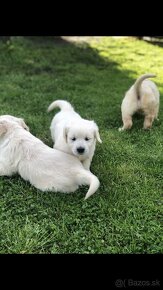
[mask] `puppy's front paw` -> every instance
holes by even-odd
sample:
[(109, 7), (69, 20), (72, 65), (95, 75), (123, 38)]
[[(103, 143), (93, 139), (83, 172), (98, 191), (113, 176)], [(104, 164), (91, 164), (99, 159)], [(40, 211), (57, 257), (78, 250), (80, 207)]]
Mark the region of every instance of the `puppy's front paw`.
[(117, 130), (120, 132), (124, 131), (124, 129), (125, 128), (121, 127)]

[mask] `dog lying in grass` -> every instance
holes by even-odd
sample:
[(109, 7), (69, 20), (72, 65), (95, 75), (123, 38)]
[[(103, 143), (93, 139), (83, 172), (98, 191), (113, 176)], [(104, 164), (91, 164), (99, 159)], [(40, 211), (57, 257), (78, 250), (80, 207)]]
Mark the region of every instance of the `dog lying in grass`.
[(52, 138), (54, 142), (54, 146), (53, 147), (62, 151), (73, 155), (77, 157), (82, 163), (85, 169), (89, 170), (94, 153), (96, 144), (96, 140), (101, 143), (102, 143), (100, 138), (99, 131), (98, 127), (94, 121), (90, 121), (82, 118), (79, 114), (75, 112), (73, 108), (69, 102), (61, 100), (57, 100), (52, 103), (48, 108), (48, 113), (55, 108), (58, 107), (62, 110), (56, 114), (53, 119), (50, 126), (51, 134)]
[(123, 126), (122, 128), (119, 128), (119, 132), (120, 131), (126, 130), (131, 128), (133, 123), (132, 121), (132, 117), (134, 113), (139, 112), (137, 113), (142, 113), (145, 115), (143, 128), (148, 129), (152, 127), (153, 120), (158, 118), (159, 104), (159, 99), (160, 97), (159, 92), (155, 84), (155, 83), (150, 80), (147, 80), (147, 78), (154, 77), (156, 76), (153, 74), (144, 74), (138, 78), (134, 84), (127, 92), (122, 102), (121, 109), (122, 114)]
[(88, 185), (90, 186), (85, 198), (86, 199), (96, 192), (99, 186), (99, 179), (89, 171), (84, 169), (84, 168), (80, 161), (76, 157), (58, 150), (49, 147), (40, 140), (34, 136), (28, 131), (29, 129), (22, 119), (7, 115), (0, 116), (0, 176), (11, 176), (17, 173), (25, 180), (28, 181), (39, 190), (44, 191), (74, 192), (81, 185)]

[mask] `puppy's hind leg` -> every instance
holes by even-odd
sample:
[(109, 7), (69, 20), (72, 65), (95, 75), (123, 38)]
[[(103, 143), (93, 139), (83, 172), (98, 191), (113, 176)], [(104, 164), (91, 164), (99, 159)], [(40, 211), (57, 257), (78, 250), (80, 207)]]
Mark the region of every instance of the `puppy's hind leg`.
[(152, 115), (146, 115), (144, 120), (144, 124), (143, 127), (146, 131), (146, 129), (150, 129), (152, 126), (152, 124), (154, 120), (154, 116)]
[(132, 125), (133, 124), (131, 115), (126, 115), (128, 116), (123, 117), (125, 116), (122, 117), (123, 123), (123, 127), (118, 129), (120, 130), (118, 131), (122, 131), (131, 129)]
[(89, 171), (87, 170), (83, 170), (78, 176), (78, 181), (80, 184), (81, 185), (83, 184), (88, 185), (90, 186), (88, 192), (86, 194), (85, 199), (84, 197), (85, 200), (96, 192), (99, 187), (100, 183), (97, 177)]
[(159, 112), (159, 105), (157, 105), (156, 108), (155, 114), (155, 118), (158, 122), (159, 120), (158, 116)]

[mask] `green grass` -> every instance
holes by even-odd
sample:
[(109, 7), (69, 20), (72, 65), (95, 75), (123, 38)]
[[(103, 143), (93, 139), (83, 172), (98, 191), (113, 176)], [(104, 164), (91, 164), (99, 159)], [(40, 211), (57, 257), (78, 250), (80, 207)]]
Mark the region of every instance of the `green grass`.
[[(23, 117), (29, 126), (32, 133), (50, 146), (52, 146), (49, 128), (54, 112), (47, 115), (46, 111), (49, 104), (56, 99), (65, 99), (71, 102), (82, 117), (95, 120), (99, 127), (103, 143), (97, 145), (91, 168), (93, 173), (97, 175), (101, 183), (99, 191), (86, 201), (83, 200), (88, 187), (83, 186), (73, 194), (50, 193), (44, 193), (37, 190), (18, 176), (10, 177), (0, 177), (0, 253), (163, 253), (161, 236), (162, 232), (161, 223), (163, 184), (162, 180), (163, 166), (163, 108), (162, 104), (163, 86), (163, 48), (144, 41), (131, 38), (118, 38), (107, 37), (99, 39), (90, 39), (88, 43), (72, 43), (65, 41), (60, 41), (47, 37), (42, 38), (14, 37), (7, 43), (0, 42), (0, 114), (8, 114)], [(157, 77), (155, 81), (159, 88), (161, 94), (160, 121), (154, 123), (152, 130), (148, 131), (142, 131), (143, 117), (135, 117), (133, 129), (129, 132), (118, 133), (118, 127), (122, 126), (120, 107), (124, 94), (138, 76), (147, 72), (156, 73)]]

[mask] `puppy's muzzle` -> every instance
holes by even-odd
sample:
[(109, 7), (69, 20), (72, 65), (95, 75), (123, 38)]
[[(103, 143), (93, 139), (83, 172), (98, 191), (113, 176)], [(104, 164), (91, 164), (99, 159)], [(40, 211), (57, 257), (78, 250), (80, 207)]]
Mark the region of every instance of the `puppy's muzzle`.
[(78, 149), (77, 147), (77, 152), (82, 155), (84, 153), (85, 149), (86, 148), (80, 147)]

